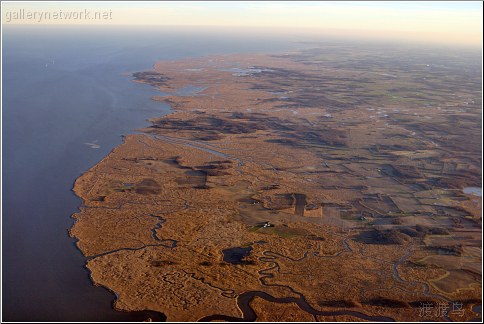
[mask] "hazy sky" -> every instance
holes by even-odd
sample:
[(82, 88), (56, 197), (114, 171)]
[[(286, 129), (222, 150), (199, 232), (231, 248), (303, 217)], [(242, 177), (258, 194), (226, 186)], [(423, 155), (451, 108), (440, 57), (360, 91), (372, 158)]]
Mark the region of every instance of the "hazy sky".
[[(480, 45), (482, 38), (482, 1), (432, 2), (396, 2), (392, 1), (362, 2), (321, 1), (305, 2), (300, 1), (288, 2), (223, 2), (215, 1), (193, 2), (173, 2), (36, 2), (2, 2), (2, 24), (92, 24), (137, 25), (204, 26), (258, 27), (263, 28), (284, 28), (291, 31), (304, 30), (308, 33), (316, 34), (398, 39), (461, 44)], [(93, 18), (97, 12), (101, 19)], [(86, 20), (85, 12), (89, 13)], [(50, 19), (45, 13), (50, 13)]]

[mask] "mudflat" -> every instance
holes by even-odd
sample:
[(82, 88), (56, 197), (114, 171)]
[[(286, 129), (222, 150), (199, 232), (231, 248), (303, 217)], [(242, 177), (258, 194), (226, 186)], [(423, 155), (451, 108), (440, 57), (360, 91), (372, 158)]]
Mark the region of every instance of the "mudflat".
[(374, 320), (419, 321), (468, 320), (476, 316), (471, 307), (481, 303), (482, 198), (462, 191), (465, 187), (481, 187), (481, 113), (480, 72), (470, 65), (455, 64), (451, 55), (426, 53), (416, 57), (395, 48), (384, 58), (374, 59), (374, 52), (337, 46), (272, 55), (224, 55), (156, 63), (153, 70), (134, 73), (134, 80), (169, 94), (152, 98), (172, 105), (173, 113), (153, 120), (140, 134), (130, 135), (102, 161), (78, 178), (73, 189), (83, 202), (71, 232), (86, 257), (93, 282), (117, 293), (116, 308), (123, 311), (150, 310), (164, 313), (169, 321), (223, 320), (330, 321)]

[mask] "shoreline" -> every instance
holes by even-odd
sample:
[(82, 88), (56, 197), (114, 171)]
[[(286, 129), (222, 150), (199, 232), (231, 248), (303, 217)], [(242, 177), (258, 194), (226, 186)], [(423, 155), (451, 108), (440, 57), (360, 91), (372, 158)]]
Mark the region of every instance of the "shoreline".
[[(79, 239), (72, 234), (72, 228), (77, 224), (78, 219), (74, 216), (82, 212), (82, 209), (85, 204), (83, 197), (76, 192), (76, 182), (84, 175), (89, 172), (97, 165), (101, 163), (105, 160), (121, 146), (125, 143), (126, 136), (133, 135), (137, 133), (120, 135), (122, 142), (113, 148), (103, 157), (96, 163), (87, 170), (80, 173), (78, 177), (73, 180), (71, 189), (70, 190), (75, 197), (80, 199), (81, 203), (77, 208), (77, 211), (70, 215), (72, 222), (71, 226), (67, 230), (67, 234), (78, 252), (79, 251), (85, 260), (83, 267), (87, 274), (91, 283), (94, 287), (101, 288), (107, 291), (112, 295), (111, 308), (116, 311), (132, 316), (144, 316), (144, 320), (139, 317), (135, 320), (140, 320), (145, 321), (149, 319), (162, 322), (166, 321), (166, 315), (160, 312), (148, 310), (132, 311), (126, 311), (116, 307), (116, 302), (118, 298), (118, 294), (107, 286), (98, 284), (92, 277), (92, 271), (87, 266), (89, 259), (89, 257), (85, 255), (84, 251), (78, 246)], [(172, 114), (173, 112), (172, 106), (168, 104), (169, 108), (168, 112), (163, 116)], [(133, 78), (133, 72), (126, 75), (132, 78), (130, 82), (137, 82)], [(149, 119), (145, 119), (148, 125), (151, 123)], [(144, 127), (133, 130), (135, 132), (137, 132)]]
[[(370, 281), (382, 279), (371, 273), (360, 272), (361, 263), (378, 272), (381, 266), (370, 254), (340, 261), (341, 236), (361, 249), (383, 252), (392, 260), (400, 260), (402, 245), (415, 248), (415, 258), (426, 253), (419, 242), (419, 236), (410, 236), (405, 216), (395, 230), (377, 229), (368, 231), (360, 222), (322, 217), (333, 204), (344, 206), (346, 197), (351, 197), (367, 210), (375, 211), (376, 215), (366, 216), (378, 221), (379, 206), (370, 208), (359, 202), (358, 184), (350, 173), (367, 173), (345, 161), (344, 167), (351, 171), (347, 176), (341, 167), (329, 173), (326, 169), (337, 163), (337, 159), (320, 158), (330, 150), (334, 157), (352, 147), (358, 147), (365, 136), (383, 141), (385, 118), (363, 120), (359, 127), (348, 128), (338, 124), (352, 113), (333, 108), (317, 109), (317, 100), (301, 96), (295, 99), (278, 98), (279, 91), (267, 92), (277, 79), (293, 78), (300, 88), (319, 75), (310, 66), (285, 58), (262, 55), (227, 55), (170, 62), (156, 62), (154, 70), (143, 74), (162, 92), (189, 84), (206, 87), (199, 96), (168, 95), (154, 99), (170, 103), (171, 113), (150, 119), (152, 125), (141, 129), (144, 134), (130, 134), (101, 161), (77, 179), (73, 189), (87, 207), (72, 216), (78, 220), (69, 231), (73, 238), (82, 236), (77, 246), (89, 259), (87, 264), (93, 283), (107, 287), (117, 295), (114, 308), (129, 311), (146, 307), (167, 314), (168, 320), (197, 320), (219, 314), (235, 318), (241, 315), (237, 305), (223, 294), (230, 289), (237, 296), (249, 291), (263, 291), (276, 299), (287, 298), (296, 291), (291, 286), (295, 284), (314, 308), (317, 300), (339, 295), (354, 311), (373, 316), (380, 315), (397, 319), (418, 319), (418, 309), (409, 295), (403, 294), (403, 302), (385, 290), (385, 298), (377, 294), (371, 300), (345, 301), (345, 289), (355, 289), (354, 296), (368, 289), (355, 281), (350, 288), (332, 287), (331, 294), (315, 291), (304, 283), (276, 276), (279, 284), (266, 285), (259, 271), (272, 271), (272, 267), (265, 269), (264, 264), (268, 262), (264, 245), (251, 243), (263, 240), (281, 256), (269, 262), (297, 272), (298, 251), (310, 251), (311, 263), (305, 263), (305, 268), (334, 267)], [(249, 244), (254, 249), (241, 265), (228, 265), (220, 260), (220, 249)], [(420, 269), (408, 264), (401, 264), (399, 284), (411, 287), (414, 282), (408, 279), (409, 273), (423, 281), (439, 276), (438, 270)], [(242, 75), (231, 73), (231, 63), (237, 68), (242, 60), (258, 71)], [(354, 232), (382, 235), (383, 244), (355, 236)], [(333, 188), (334, 174), (354, 184), (348, 188)], [(157, 245), (151, 234), (179, 243), (169, 248)], [(414, 168), (396, 166), (396, 170), (412, 180)], [(320, 192), (316, 170), (331, 183)], [(394, 185), (397, 175), (386, 173), (376, 177)], [(342, 70), (336, 77), (345, 80), (355, 72)], [(258, 224), (269, 219), (275, 228), (260, 228)], [(306, 274), (324, 282), (328, 279), (315, 272)], [(391, 208), (403, 209), (404, 203), (394, 200)], [(166, 222), (154, 224), (152, 217), (162, 217)], [(154, 286), (163, 288), (168, 293), (159, 295)], [(384, 203), (389, 200), (384, 194), (376, 197)], [(483, 207), (466, 205), (471, 212)], [(382, 301), (399, 306), (381, 307)], [(336, 100), (324, 99), (330, 108)], [(363, 133), (367, 129), (376, 130), (374, 135)], [(180, 305), (186, 305), (190, 311), (180, 311)], [(398, 278), (387, 278), (386, 286)], [(329, 308), (318, 306), (318, 311), (323, 312)], [(421, 151), (430, 150), (419, 143)], [(403, 191), (406, 184), (397, 181)], [(169, 296), (179, 298), (178, 302), (170, 300)], [(402, 317), (400, 308), (404, 308), (406, 317)], [(94, 229), (92, 221), (102, 226)], [(115, 266), (120, 272), (110, 273)], [(298, 207), (293, 197), (299, 197)], [(180, 288), (186, 296), (178, 295)], [(216, 229), (223, 225), (223, 233)]]

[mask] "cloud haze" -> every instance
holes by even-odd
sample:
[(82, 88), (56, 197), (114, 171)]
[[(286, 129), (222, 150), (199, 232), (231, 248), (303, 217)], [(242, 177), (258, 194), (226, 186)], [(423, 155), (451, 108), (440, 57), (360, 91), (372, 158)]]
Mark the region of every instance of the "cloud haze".
[[(53, 2), (36, 3), (28, 2), (2, 2), (2, 24), (96, 24), (129, 25), (192, 26), (219, 26), (265, 28), (278, 28), (288, 30), (301, 30), (313, 34), (346, 36), (447, 43), (452, 44), (479, 45), (482, 40), (482, 2), (475, 2), (320, 2), (216, 2), (77, 2), (73, 3)], [(77, 10), (81, 15), (59, 18), (59, 10), (64, 14)], [(57, 19), (44, 15), (45, 19), (39, 19), (41, 12), (57, 13)], [(35, 19), (24, 17), (26, 12), (39, 12)], [(13, 15), (24, 9), (24, 16), (17, 14), (17, 20)], [(96, 19), (92, 18), (97, 12), (101, 16)], [(82, 19), (82, 11), (87, 16)]]

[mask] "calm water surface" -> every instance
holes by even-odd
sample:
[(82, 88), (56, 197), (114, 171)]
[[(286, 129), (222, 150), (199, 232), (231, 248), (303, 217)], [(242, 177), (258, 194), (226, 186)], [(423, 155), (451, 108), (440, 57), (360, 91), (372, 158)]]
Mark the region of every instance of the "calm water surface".
[(480, 187), (465, 187), (464, 189), (463, 187), (463, 192), (467, 194), (471, 194), (480, 197), (482, 197), (482, 188)]

